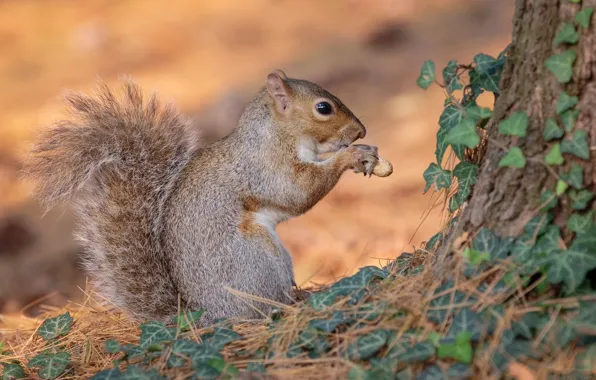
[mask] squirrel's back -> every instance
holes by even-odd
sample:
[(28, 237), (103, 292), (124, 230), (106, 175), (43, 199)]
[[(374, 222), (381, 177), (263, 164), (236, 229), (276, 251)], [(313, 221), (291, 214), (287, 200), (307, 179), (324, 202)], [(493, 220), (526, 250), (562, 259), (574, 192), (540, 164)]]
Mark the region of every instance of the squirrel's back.
[(178, 291), (171, 275), (170, 264), (160, 247), (161, 221), (166, 203), (181, 172), (199, 148), (201, 140), (197, 130), (171, 106), (161, 107), (155, 95), (145, 102), (139, 87), (127, 80), (123, 89), (124, 96), (120, 100), (102, 83), (94, 97), (73, 93), (66, 97), (72, 116), (42, 132), (25, 166), (24, 174), (36, 183), (36, 192), (43, 205), (48, 208), (64, 201), (72, 201), (80, 224), (77, 234), (85, 249), (84, 263), (100, 293), (112, 303), (140, 318), (168, 317), (176, 312)]

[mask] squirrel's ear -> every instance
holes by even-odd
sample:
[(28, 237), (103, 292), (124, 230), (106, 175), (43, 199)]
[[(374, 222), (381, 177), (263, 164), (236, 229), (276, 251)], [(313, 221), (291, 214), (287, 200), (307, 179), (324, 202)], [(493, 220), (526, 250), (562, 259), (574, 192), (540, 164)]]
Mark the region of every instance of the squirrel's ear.
[(291, 100), (290, 96), (291, 90), (286, 81), (287, 77), (285, 73), (278, 69), (270, 73), (267, 77), (266, 84), (267, 90), (270, 95), (275, 101), (277, 107), (280, 112), (284, 112), (288, 110), (290, 105)]

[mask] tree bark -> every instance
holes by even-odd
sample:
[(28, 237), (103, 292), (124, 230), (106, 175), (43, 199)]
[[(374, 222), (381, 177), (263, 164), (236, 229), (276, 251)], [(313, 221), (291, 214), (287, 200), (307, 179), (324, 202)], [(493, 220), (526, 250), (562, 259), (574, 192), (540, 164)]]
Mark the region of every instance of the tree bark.
[[(554, 190), (557, 179), (553, 173), (566, 173), (574, 163), (584, 166), (584, 186), (594, 192), (596, 181), (596, 152), (591, 151), (590, 160), (583, 160), (569, 154), (563, 154), (566, 163), (549, 171), (544, 162), (544, 157), (553, 143), (545, 141), (543, 134), (546, 118), (554, 118), (560, 122), (555, 111), (555, 106), (562, 91), (579, 98), (578, 108), (579, 114), (573, 131), (583, 130), (587, 131), (589, 147), (595, 147), (596, 140), (596, 22), (592, 22), (588, 29), (578, 28), (580, 38), (577, 44), (555, 46), (553, 41), (564, 22), (573, 22), (577, 12), (588, 7), (596, 8), (596, 0), (583, 0), (579, 5), (566, 0), (518, 0), (514, 17), (512, 43), (501, 81), (501, 94), (496, 100), (492, 119), (487, 123), (488, 146), (480, 167), (479, 176), (468, 205), (462, 213), (459, 225), (461, 231), (473, 232), (482, 227), (488, 227), (500, 236), (518, 236), (526, 223), (539, 212), (541, 192), (546, 188)], [(577, 55), (573, 68), (572, 80), (565, 84), (560, 84), (552, 73), (545, 67), (545, 62), (549, 57), (568, 49), (574, 50)], [(516, 111), (525, 111), (529, 118), (527, 136), (522, 138), (498, 135), (498, 123)], [(497, 163), (511, 146), (519, 146), (528, 160), (524, 169), (499, 168)], [(564, 224), (570, 212), (570, 200), (564, 196), (555, 210), (555, 223)]]

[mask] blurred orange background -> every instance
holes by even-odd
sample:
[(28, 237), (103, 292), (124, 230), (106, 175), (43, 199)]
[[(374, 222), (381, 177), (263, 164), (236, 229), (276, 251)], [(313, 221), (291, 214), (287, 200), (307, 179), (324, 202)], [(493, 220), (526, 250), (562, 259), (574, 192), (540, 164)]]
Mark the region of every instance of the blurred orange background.
[(426, 240), (441, 226), (441, 209), (429, 210), (437, 197), (424, 193), (423, 171), (434, 158), (435, 136), (445, 94), (436, 86), (425, 92), (414, 85), (423, 60), (434, 59), (438, 72), (451, 58), (468, 63), (476, 53), (498, 54), (510, 41), (514, 1), (492, 0), (323, 0), (172, 1), (136, 0), (106, 1), (40, 0), (4, 0), (0, 2), (0, 215), (0, 312), (15, 312), (42, 296), (45, 303), (56, 304), (80, 297), (86, 280), (78, 265), (78, 248), (71, 239), (73, 223), (66, 207), (43, 216), (28, 194), (29, 185), (17, 180), (19, 164), (35, 131), (65, 115), (61, 97), (65, 89), (92, 91), (98, 76), (114, 87), (121, 75), (129, 75), (148, 92), (156, 89), (164, 100), (173, 101), (199, 125), (220, 134), (232, 128), (246, 101), (258, 90), (270, 70), (281, 67), (289, 76), (316, 81), (341, 98), (367, 126), (368, 133), (363, 143), (379, 146), (379, 153), (394, 163), (394, 174), (387, 178), (365, 178), (347, 172), (335, 189), (309, 213), (279, 226), (280, 235), (293, 256), (298, 284), (329, 282), (364, 265), (380, 265)]

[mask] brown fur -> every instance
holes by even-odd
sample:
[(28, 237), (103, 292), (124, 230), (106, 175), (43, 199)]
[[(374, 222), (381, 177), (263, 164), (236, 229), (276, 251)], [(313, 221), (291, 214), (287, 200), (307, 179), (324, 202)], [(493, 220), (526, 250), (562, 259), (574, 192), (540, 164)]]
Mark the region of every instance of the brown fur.
[[(292, 262), (274, 230), (277, 223), (308, 211), (335, 186), (343, 172), (349, 169), (370, 173), (377, 159), (375, 147), (349, 145), (366, 134), (364, 126), (340, 100), (314, 83), (289, 78), (279, 69), (268, 75), (265, 88), (248, 104), (235, 130), (225, 138), (204, 147), (196, 130), (171, 107), (161, 107), (154, 95), (145, 103), (139, 88), (130, 82), (125, 82), (123, 99), (119, 100), (102, 83), (96, 96), (72, 94), (66, 98), (72, 112), (71, 118), (56, 124), (41, 134), (25, 167), (25, 176), (36, 181), (36, 193), (43, 204), (50, 207), (60, 202), (71, 201), (79, 217), (78, 236), (85, 249), (84, 263), (98, 290), (109, 302), (140, 318), (166, 320), (176, 312), (180, 300), (182, 307), (206, 309), (204, 324), (222, 317), (260, 317), (253, 306), (266, 313), (271, 308), (259, 302), (252, 306), (226, 292), (225, 286), (282, 303), (291, 302)], [(331, 102), (334, 112), (330, 115), (320, 115), (312, 107), (321, 100)], [(317, 157), (322, 152), (334, 153), (331, 158), (321, 162)]]

